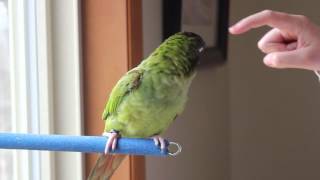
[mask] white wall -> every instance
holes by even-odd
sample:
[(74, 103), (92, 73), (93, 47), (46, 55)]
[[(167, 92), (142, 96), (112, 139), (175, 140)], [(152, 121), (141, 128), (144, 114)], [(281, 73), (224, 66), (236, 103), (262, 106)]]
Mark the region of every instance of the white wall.
[[(228, 179), (228, 138), (227, 103), (227, 81), (226, 66), (207, 69), (202, 69), (198, 74), (192, 85), (189, 101), (185, 111), (169, 129), (165, 136), (182, 144), (183, 150), (181, 154), (175, 158), (147, 158), (146, 166), (147, 168), (147, 180), (187, 180), (204, 179), (209, 180), (213, 179), (224, 180)], [(153, 1), (143, 0), (143, 15), (144, 51), (146, 56), (156, 47), (162, 42), (161, 32), (161, 0)]]

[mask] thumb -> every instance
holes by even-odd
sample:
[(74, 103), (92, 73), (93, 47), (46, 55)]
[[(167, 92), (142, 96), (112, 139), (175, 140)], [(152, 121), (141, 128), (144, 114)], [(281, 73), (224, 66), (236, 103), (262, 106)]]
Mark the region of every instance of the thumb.
[(306, 61), (302, 56), (304, 53), (302, 49), (298, 49), (298, 50), (289, 51), (277, 52), (270, 53), (265, 56), (263, 61), (267, 66), (275, 68), (299, 68), (308, 69), (307, 66), (308, 68)]

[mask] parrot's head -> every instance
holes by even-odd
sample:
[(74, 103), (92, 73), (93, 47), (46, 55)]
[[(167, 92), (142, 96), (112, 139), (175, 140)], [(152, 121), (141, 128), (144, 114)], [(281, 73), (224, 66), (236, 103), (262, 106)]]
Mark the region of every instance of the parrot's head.
[[(198, 35), (194, 33), (190, 32), (178, 32), (167, 39), (147, 58), (142, 62), (143, 66), (154, 67), (159, 70), (162, 68), (170, 69), (179, 74), (188, 75), (192, 75), (196, 67), (199, 63), (200, 55), (203, 51), (205, 47), (205, 43), (202, 38)], [(163, 66), (159, 66), (160, 63)]]
[(167, 55), (174, 56), (177, 58), (172, 58), (172, 60), (176, 61), (180, 61), (179, 62), (174, 64), (185, 64), (182, 66), (188, 67), (187, 73), (188, 72), (192, 72), (195, 67), (199, 64), (200, 55), (203, 51), (205, 47), (205, 43), (203, 39), (198, 35), (192, 32), (179, 32), (171, 36), (161, 45), (161, 49), (165, 49), (164, 53), (165, 52), (167, 52)]
[(204, 49), (206, 45), (204, 41), (198, 34), (191, 32), (179, 32), (181, 33), (177, 33), (177, 35), (181, 35), (185, 37), (185, 41), (187, 41), (186, 45), (187, 44), (189, 44), (188, 48), (189, 48), (190, 51), (195, 51), (195, 54), (196, 52), (198, 56)]

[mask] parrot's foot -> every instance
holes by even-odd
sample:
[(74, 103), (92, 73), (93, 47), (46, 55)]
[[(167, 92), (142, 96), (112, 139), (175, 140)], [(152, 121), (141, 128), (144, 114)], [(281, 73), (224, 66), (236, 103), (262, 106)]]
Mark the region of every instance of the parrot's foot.
[(104, 153), (107, 154), (110, 152), (110, 148), (113, 152), (116, 148), (119, 135), (119, 133), (117, 131), (113, 130), (110, 132), (105, 132), (101, 135), (106, 136), (108, 137), (107, 144), (106, 142)]
[(161, 150), (164, 150), (166, 147), (166, 143), (164, 139), (165, 138), (163, 138), (160, 136), (156, 135), (156, 136), (151, 137), (154, 141), (155, 145), (158, 146), (160, 145)]

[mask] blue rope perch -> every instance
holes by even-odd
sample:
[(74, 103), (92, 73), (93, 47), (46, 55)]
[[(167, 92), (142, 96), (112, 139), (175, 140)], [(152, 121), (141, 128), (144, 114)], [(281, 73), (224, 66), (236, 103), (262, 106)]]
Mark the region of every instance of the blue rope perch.
[[(99, 136), (82, 136), (60, 135), (49, 135), (27, 134), (5, 133), (0, 133), (0, 149), (13, 149), (36, 150), (59, 151), (79, 152), (88, 153), (103, 153), (107, 139), (107, 137)], [(152, 139), (121, 138), (118, 141), (117, 149), (110, 153), (121, 154), (141, 155), (158, 156), (167, 156), (169, 155), (174, 156), (181, 152), (181, 146), (176, 143), (167, 141), (167, 148), (164, 150), (160, 150), (159, 147), (156, 147)], [(168, 147), (171, 144), (177, 146), (177, 152), (173, 153), (169, 152)]]

